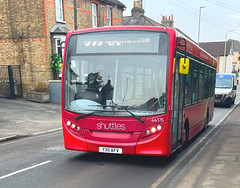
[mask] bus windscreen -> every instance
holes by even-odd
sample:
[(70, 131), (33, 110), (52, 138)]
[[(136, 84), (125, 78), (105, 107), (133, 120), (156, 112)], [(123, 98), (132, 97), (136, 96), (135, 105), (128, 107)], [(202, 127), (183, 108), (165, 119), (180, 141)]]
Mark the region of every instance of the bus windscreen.
[(75, 35), (71, 37), (68, 43), (67, 55), (65, 69), (65, 101), (64, 106), (66, 110), (81, 113), (108, 111), (115, 110), (113, 115), (120, 116), (129, 115), (129, 113), (124, 111), (126, 109), (138, 115), (149, 115), (165, 113), (166, 107), (167, 73), (167, 69), (169, 41), (167, 33), (125, 31), (127, 32), (104, 32), (81, 34)]

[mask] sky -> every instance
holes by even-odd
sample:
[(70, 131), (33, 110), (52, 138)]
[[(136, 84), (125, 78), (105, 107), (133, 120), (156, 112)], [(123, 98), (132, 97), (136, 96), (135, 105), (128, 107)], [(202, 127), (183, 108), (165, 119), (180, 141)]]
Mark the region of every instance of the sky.
[[(171, 16), (173, 13), (174, 27), (178, 28), (191, 38), (196, 42), (198, 42), (198, 35), (199, 37), (199, 42), (210, 42), (223, 41), (227, 40), (232, 39), (240, 41), (240, 0), (143, 0), (143, 7), (145, 11), (145, 16), (146, 16), (158, 22), (161, 22), (162, 16)], [(131, 9), (133, 8), (133, 4), (134, 0), (120, 0), (127, 8), (123, 13), (124, 16), (131, 16)], [(200, 9), (201, 10), (200, 29), (199, 33), (199, 21)]]

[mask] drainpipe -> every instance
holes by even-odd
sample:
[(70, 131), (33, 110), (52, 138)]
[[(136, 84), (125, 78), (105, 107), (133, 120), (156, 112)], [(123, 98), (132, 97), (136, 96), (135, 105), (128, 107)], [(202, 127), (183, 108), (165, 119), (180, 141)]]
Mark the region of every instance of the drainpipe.
[(50, 36), (51, 50), (51, 54), (55, 53), (54, 52), (54, 51), (53, 47), (54, 49), (53, 44), (53, 33), (50, 32)]
[(74, 0), (74, 30), (77, 30), (77, 7), (76, 0)]

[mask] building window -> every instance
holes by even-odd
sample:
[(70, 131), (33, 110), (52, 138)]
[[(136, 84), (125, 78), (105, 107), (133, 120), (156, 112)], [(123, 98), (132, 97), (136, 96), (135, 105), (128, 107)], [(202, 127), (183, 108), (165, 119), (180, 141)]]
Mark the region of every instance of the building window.
[(112, 25), (112, 9), (111, 8), (107, 8), (107, 25), (110, 26)]
[[(54, 43), (55, 43), (53, 47), (55, 52), (57, 52), (60, 56), (62, 59), (64, 55), (65, 39), (66, 36), (62, 35), (54, 35), (53, 38), (54, 39)], [(62, 77), (62, 73), (60, 71), (59, 76), (60, 77)]]
[(93, 3), (92, 6), (92, 27), (97, 27), (97, 5)]
[(64, 50), (65, 42), (61, 39), (56, 39), (56, 44), (54, 45), (56, 45), (55, 49), (56, 47), (56, 52), (59, 54), (61, 54), (61, 58), (63, 58)]
[(63, 35), (54, 35), (53, 37), (54, 41), (54, 45), (53, 48), (56, 53), (57, 51), (57, 53), (62, 55), (63, 58), (65, 43), (65, 37), (67, 36)]
[(62, 0), (55, 0), (56, 14), (56, 21), (63, 21), (63, 7)]

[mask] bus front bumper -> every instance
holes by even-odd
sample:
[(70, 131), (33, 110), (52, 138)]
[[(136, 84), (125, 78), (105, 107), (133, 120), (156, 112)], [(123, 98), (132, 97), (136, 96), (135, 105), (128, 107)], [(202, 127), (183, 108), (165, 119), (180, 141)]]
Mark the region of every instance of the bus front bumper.
[(162, 156), (168, 156), (171, 154), (169, 136), (167, 136), (167, 131), (163, 131), (162, 133), (155, 136), (151, 138), (143, 140), (138, 140), (134, 142), (111, 142), (107, 140), (108, 141), (97, 141), (89, 139), (81, 138), (71, 132), (65, 128), (64, 131), (64, 138), (65, 148), (71, 150), (87, 151), (92, 152), (96, 152), (111, 153), (116, 154), (137, 155)]

